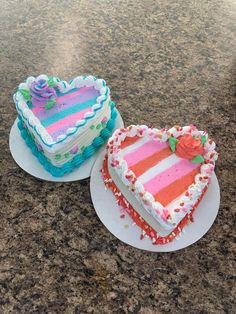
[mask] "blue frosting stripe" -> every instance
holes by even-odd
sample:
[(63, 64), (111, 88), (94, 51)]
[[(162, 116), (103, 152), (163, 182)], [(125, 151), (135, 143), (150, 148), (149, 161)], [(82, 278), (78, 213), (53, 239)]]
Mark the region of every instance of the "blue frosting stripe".
[(28, 132), (26, 128), (24, 128), (22, 119), (19, 115), (18, 127), (21, 133), (22, 138), (24, 139), (27, 145), (31, 150), (34, 156), (38, 158), (39, 161), (42, 165), (52, 176), (56, 177), (60, 177), (66, 174), (71, 172), (74, 168), (78, 168), (83, 162), (91, 157), (107, 140), (112, 134), (115, 125), (115, 121), (117, 116), (117, 113), (114, 102), (112, 102), (111, 109), (111, 117), (107, 124), (106, 128), (101, 131), (99, 136), (95, 138), (91, 144), (85, 148), (83, 152), (74, 156), (72, 160), (66, 163), (61, 167), (57, 167), (51, 164), (51, 163), (47, 158), (42, 152), (38, 150), (34, 142)]
[(96, 104), (96, 101), (97, 97), (96, 97), (80, 103), (78, 107), (78, 104), (74, 105), (74, 106), (57, 113), (52, 116), (45, 119), (41, 120), (41, 123), (45, 128), (58, 121), (61, 119), (62, 119), (76, 113), (88, 108)]

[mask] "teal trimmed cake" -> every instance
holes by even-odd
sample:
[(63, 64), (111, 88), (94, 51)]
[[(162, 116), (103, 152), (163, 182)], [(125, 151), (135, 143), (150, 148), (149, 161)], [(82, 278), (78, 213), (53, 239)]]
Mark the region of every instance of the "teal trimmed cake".
[(80, 76), (75, 78), (69, 82), (63, 81), (55, 77), (49, 77), (45, 75), (41, 75), (37, 77), (30, 77), (24, 82), (20, 84), (13, 98), (15, 103), (18, 114), (18, 126), (22, 136), (27, 144), (44, 168), (54, 176), (62, 176), (70, 172), (75, 168), (79, 167), (82, 163), (93, 155), (107, 140), (111, 135), (114, 128), (117, 114), (114, 103), (110, 98), (110, 91), (103, 79), (98, 79), (93, 76)]

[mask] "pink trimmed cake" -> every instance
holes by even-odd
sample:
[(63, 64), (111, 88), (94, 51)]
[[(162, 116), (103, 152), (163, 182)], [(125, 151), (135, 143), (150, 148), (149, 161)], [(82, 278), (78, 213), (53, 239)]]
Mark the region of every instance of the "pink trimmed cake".
[(14, 98), (19, 120), (18, 125), (22, 136), (34, 155), (38, 158), (39, 162), (54, 176), (62, 176), (80, 165), (94, 154), (107, 140), (111, 135), (114, 127), (117, 114), (114, 103), (110, 100), (110, 91), (103, 79), (98, 79), (93, 76), (80, 76), (75, 78), (69, 82), (63, 81), (55, 77), (49, 77), (45, 75), (41, 75), (37, 77), (30, 77), (24, 82), (20, 84)]
[(215, 143), (210, 139), (205, 131), (200, 131), (193, 125), (182, 127), (176, 126), (168, 130), (164, 129), (159, 130), (145, 126), (132, 125), (128, 127), (116, 130), (108, 142), (102, 171), (105, 184), (111, 189), (116, 198), (118, 203), (131, 217), (138, 226), (142, 228), (141, 239), (146, 235), (152, 239), (153, 244), (165, 244), (171, 241), (181, 232), (183, 228), (192, 218), (193, 212), (197, 207), (207, 189), (213, 173), (218, 155), (215, 149)]

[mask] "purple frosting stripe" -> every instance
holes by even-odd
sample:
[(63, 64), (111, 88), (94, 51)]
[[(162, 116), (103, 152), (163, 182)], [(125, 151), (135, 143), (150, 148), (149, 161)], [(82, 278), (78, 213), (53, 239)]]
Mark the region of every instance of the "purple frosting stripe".
[[(65, 101), (61, 104), (62, 103), (57, 104), (52, 108), (49, 110), (45, 110), (35, 113), (35, 114), (41, 121), (50, 117), (56, 114), (74, 106), (79, 106), (80, 103), (91, 99), (99, 96), (100, 95), (98, 91), (93, 88), (90, 90), (88, 90), (82, 94), (73, 98), (71, 98)], [(32, 111), (34, 112), (33, 108)]]

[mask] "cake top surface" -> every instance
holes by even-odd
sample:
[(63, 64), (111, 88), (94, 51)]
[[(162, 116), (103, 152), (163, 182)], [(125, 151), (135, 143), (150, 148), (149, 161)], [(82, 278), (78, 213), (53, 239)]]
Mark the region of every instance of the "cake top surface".
[(212, 140), (208, 138), (206, 131), (199, 131), (195, 126), (175, 127), (168, 129), (151, 129), (146, 126), (133, 126), (117, 130), (110, 139), (107, 145), (108, 159), (125, 185), (133, 191), (146, 210), (167, 229), (176, 225), (194, 206), (208, 184), (215, 165), (215, 161), (218, 155), (215, 150), (215, 144)]
[(77, 77), (68, 83), (55, 77), (49, 77), (45, 75), (41, 75), (37, 77), (29, 77), (25, 82), (20, 84), (18, 89), (14, 96), (14, 100), (18, 112), (29, 129), (33, 132), (35, 132), (39, 139), (45, 145), (49, 147), (63, 142), (69, 137), (76, 135), (89, 125), (89, 123), (103, 107), (104, 103), (109, 99), (110, 92), (104, 80), (96, 78), (92, 76), (81, 76)]

